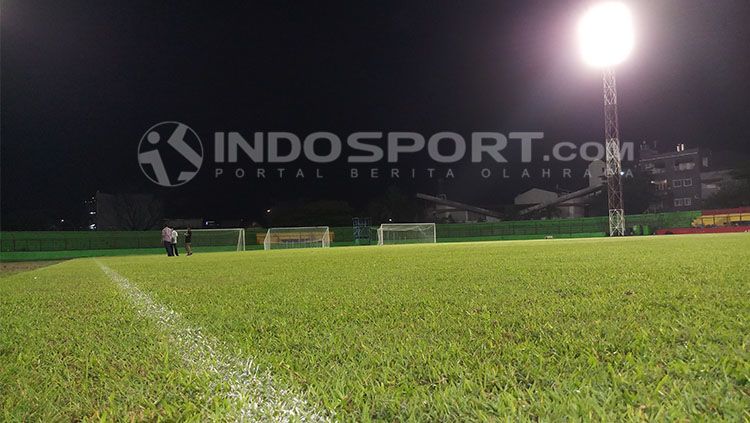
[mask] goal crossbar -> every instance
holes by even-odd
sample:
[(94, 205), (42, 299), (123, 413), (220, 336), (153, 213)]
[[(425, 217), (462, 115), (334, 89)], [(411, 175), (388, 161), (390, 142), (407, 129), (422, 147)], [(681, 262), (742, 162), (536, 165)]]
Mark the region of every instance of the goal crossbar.
[(270, 250), (276, 248), (316, 248), (314, 247), (326, 248), (330, 247), (330, 230), (328, 226), (312, 226), (310, 227), (287, 227), (269, 228), (264, 239), (264, 250)]
[(436, 243), (436, 228), (435, 223), (388, 223), (386, 224), (381, 224), (377, 230), (378, 238), (378, 245), (406, 243)]
[[(236, 245), (236, 251), (245, 251), (246, 247), (245, 228), (221, 228), (191, 229), (193, 235), (193, 243), (200, 245), (217, 246), (228, 245), (231, 241), (232, 245)], [(236, 240), (233, 235), (231, 238), (227, 237), (225, 238), (217, 235), (222, 232), (227, 233), (236, 233)], [(205, 233), (211, 236), (202, 241), (200, 236), (196, 237), (195, 233)], [(184, 236), (186, 229), (179, 229), (180, 235)]]

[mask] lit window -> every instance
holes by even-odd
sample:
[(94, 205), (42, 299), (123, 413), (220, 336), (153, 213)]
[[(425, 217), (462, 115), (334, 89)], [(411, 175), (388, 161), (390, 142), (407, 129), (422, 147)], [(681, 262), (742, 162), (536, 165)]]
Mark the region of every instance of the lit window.
[(675, 171), (681, 171), (690, 170), (695, 168), (695, 162), (691, 161), (686, 161), (688, 162), (675, 162), (673, 166)]

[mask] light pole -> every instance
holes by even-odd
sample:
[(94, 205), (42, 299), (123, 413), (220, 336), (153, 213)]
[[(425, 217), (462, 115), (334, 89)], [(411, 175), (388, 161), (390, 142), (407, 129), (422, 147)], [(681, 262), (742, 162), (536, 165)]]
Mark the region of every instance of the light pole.
[(609, 236), (623, 236), (625, 232), (625, 224), (621, 177), (622, 173), (620, 154), (619, 129), (618, 125), (616, 81), (614, 67), (626, 59), (634, 45), (634, 33), (630, 11), (622, 2), (606, 1), (595, 4), (584, 14), (579, 23), (578, 32), (582, 55), (585, 62), (592, 66), (602, 69), (604, 102), (606, 168), (609, 223)]

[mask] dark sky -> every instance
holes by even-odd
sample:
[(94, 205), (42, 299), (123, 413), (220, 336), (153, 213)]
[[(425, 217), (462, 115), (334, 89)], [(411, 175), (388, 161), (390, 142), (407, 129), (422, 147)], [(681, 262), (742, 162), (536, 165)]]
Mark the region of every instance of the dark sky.
[[(304, 135), (321, 129), (345, 136), (356, 130), (438, 132), (542, 130), (547, 141), (599, 141), (603, 132), (601, 81), (598, 72), (583, 66), (575, 46), (575, 22), (590, 1), (404, 1), (288, 2), (7, 0), (0, 3), (0, 123), (2, 216), (4, 220), (33, 209), (64, 216), (74, 213), (83, 199), (100, 190), (107, 192), (153, 192), (172, 198), (186, 199), (203, 216), (251, 216), (270, 205), (292, 199), (345, 199), (357, 206), (392, 184), (406, 191), (446, 192), (453, 199), (488, 204), (503, 204), (531, 184), (578, 188), (584, 181), (484, 181), (461, 177), (438, 184), (437, 179), (353, 181), (344, 177), (345, 164), (327, 165), (327, 179), (215, 181), (207, 171), (181, 188), (161, 189), (143, 177), (136, 160), (138, 142), (146, 129), (159, 121), (174, 120), (189, 124), (206, 142), (214, 131), (235, 130), (250, 138), (254, 131), (288, 131)], [(637, 25), (635, 53), (618, 68), (621, 138), (626, 141), (658, 140), (667, 146), (678, 142), (714, 149), (750, 153), (750, 24), (750, 3), (746, 0), (655, 0), (630, 2)], [(475, 176), (479, 165), (459, 164), (455, 167)], [(418, 157), (403, 166), (429, 167)]]

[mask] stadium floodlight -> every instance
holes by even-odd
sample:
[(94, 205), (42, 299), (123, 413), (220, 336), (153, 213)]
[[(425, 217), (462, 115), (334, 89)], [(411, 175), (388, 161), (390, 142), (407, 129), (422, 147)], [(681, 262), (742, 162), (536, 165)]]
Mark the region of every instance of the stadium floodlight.
[[(191, 241), (193, 249), (207, 247), (203, 250), (207, 249), (215, 251), (228, 250), (245, 251), (245, 229), (241, 228), (228, 228), (226, 229), (192, 229), (193, 236)], [(186, 230), (178, 230), (180, 236), (184, 237)]]
[(415, 243), (436, 243), (436, 228), (435, 223), (390, 223), (386, 224), (381, 224), (377, 231), (378, 237), (378, 245), (402, 244)]
[(579, 23), (578, 34), (583, 60), (590, 65), (599, 68), (605, 68), (614, 66), (624, 61), (631, 52), (634, 46), (634, 34), (632, 18), (630, 11), (623, 3), (612, 1), (605, 1), (594, 5), (584, 14)]
[(279, 249), (302, 248), (330, 248), (331, 234), (328, 226), (317, 226), (315, 227), (298, 227), (276, 228), (269, 228), (264, 239), (264, 250)]
[(606, 161), (605, 174), (607, 178), (609, 221), (609, 236), (622, 236), (625, 232), (625, 224), (621, 177), (622, 173), (620, 154), (619, 127), (617, 109), (617, 93), (614, 66), (624, 61), (631, 52), (634, 45), (634, 33), (631, 12), (622, 2), (606, 1), (594, 5), (584, 14), (579, 23), (578, 32), (582, 55), (585, 62), (592, 66), (603, 69), (604, 106), (605, 122), (605, 143)]

